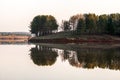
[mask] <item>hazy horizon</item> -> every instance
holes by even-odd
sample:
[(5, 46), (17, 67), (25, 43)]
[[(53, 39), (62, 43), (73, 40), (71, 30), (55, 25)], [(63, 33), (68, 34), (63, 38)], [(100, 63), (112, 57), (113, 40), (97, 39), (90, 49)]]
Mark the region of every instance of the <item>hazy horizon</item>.
[(61, 21), (62, 20), (67, 20), (71, 17), (70, 16), (81, 13), (81, 14), (88, 13), (94, 13), (98, 15), (103, 14), (120, 13), (120, 1), (118, 0), (99, 0), (101, 1), (93, 0), (90, 1), (86, 0), (38, 0), (40, 1), (36, 0), (0, 0), (0, 32), (29, 32), (29, 28), (28, 27), (33, 18), (38, 15), (53, 15), (57, 20), (59, 24)]

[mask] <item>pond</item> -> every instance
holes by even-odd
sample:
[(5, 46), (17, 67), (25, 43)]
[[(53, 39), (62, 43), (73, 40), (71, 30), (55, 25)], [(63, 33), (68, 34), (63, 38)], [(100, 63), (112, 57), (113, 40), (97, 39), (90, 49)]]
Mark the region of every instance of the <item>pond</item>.
[(0, 80), (120, 80), (120, 48), (118, 44), (115, 45), (111, 44), (107, 45), (109, 44), (100, 45), (102, 44), (44, 44), (40, 43), (42, 44), (3, 44), (0, 45)]

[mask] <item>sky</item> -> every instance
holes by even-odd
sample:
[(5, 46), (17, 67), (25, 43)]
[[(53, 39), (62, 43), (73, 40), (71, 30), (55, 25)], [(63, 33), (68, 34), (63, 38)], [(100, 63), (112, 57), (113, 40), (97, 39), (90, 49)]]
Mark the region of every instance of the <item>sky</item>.
[(120, 13), (120, 0), (0, 0), (0, 32), (29, 32), (29, 27), (28, 27), (35, 16), (40, 15), (53, 15), (57, 20), (59, 24), (63, 20), (67, 20), (72, 16), (78, 14), (90, 13), (94, 13), (98, 15), (102, 14), (119, 13)]

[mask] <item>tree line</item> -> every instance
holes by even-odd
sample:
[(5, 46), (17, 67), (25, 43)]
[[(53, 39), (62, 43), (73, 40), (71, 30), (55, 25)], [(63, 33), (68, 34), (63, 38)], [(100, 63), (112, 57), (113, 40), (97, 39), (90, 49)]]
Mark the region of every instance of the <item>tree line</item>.
[[(79, 14), (71, 16), (69, 20), (67, 21), (68, 20), (63, 20), (60, 27), (64, 30), (62, 31), (73, 31), (79, 35), (80, 34), (105, 34), (116, 35), (120, 35), (120, 15), (119, 13), (109, 14), (97, 15), (93, 13), (88, 13), (90, 14)], [(31, 23), (30, 28), (31, 33), (37, 34), (35, 35), (38, 36), (45, 35), (53, 33), (53, 30), (57, 30), (58, 29), (58, 25), (56, 20), (55, 17), (54, 17), (50, 15), (38, 15), (40, 16), (36, 16)]]
[[(79, 34), (87, 34), (85, 33), (90, 34), (109, 34), (116, 35), (120, 35), (120, 14), (116, 13), (117, 14), (112, 14), (106, 15), (108, 14), (99, 15), (88, 13), (90, 14), (78, 14), (73, 16), (69, 19), (70, 20), (66, 22), (66, 21), (63, 22), (65, 29), (64, 27), (64, 30), (68, 30), (70, 26), (72, 29), (73, 30), (74, 30)], [(66, 29), (67, 26), (68, 29)]]

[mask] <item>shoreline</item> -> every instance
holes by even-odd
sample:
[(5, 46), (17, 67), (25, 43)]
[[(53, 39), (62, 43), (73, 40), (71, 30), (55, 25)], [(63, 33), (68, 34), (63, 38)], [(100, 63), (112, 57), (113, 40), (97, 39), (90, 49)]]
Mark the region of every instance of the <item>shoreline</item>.
[(83, 36), (76, 37), (66, 38), (68, 37), (64, 38), (51, 38), (53, 39), (49, 38), (44, 38), (38, 37), (34, 37), (28, 40), (29, 42), (34, 43), (58, 43), (62, 44), (73, 43), (120, 43), (120, 37), (113, 36), (107, 35), (108, 36), (104, 35), (81, 35)]

